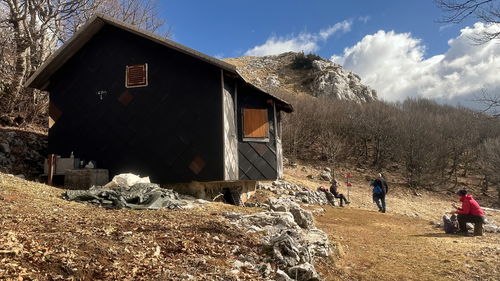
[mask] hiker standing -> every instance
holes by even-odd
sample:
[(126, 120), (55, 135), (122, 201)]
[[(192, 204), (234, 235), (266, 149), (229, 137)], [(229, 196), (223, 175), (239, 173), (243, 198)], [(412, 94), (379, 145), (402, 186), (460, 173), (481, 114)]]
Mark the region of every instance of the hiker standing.
[(344, 203), (346, 204), (350, 204), (350, 203), (343, 194), (339, 193), (338, 191), (338, 187), (339, 183), (337, 180), (333, 179), (331, 183), (333, 184), (330, 187), (330, 192), (335, 198), (339, 198), (340, 200), (340, 206), (343, 207)]
[(388, 193), (388, 185), (385, 179), (384, 178), (382, 173), (379, 173), (377, 179), (381, 185), (381, 186), (383, 190), (384, 196)]
[(459, 227), (459, 234), (467, 235), (468, 233), (466, 223), (470, 222), (475, 224), (474, 235), (479, 236), (483, 234), (483, 230), (482, 226), (484, 222), (484, 212), (481, 208), (477, 201), (473, 198), (471, 194), (468, 194), (466, 190), (460, 190), (456, 192), (463, 206), (459, 207), (453, 205), (457, 210), (451, 213), (453, 214), (457, 214), (457, 216)]
[(377, 179), (371, 181), (370, 185), (373, 186), (372, 190), (372, 194), (373, 200), (376, 204), (379, 209), (379, 212), (385, 213), (386, 211), (385, 195), (383, 185), (382, 187), (382, 182)]

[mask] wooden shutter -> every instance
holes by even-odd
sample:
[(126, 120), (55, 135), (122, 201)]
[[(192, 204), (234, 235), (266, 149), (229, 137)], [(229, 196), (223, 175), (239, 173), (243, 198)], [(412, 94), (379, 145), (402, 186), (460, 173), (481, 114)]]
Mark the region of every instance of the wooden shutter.
[(243, 138), (269, 138), (268, 109), (255, 109), (243, 108)]
[(143, 87), (148, 85), (147, 76), (147, 64), (140, 64), (142, 65), (137, 65), (127, 66), (126, 69), (126, 86), (127, 88), (138, 87)]

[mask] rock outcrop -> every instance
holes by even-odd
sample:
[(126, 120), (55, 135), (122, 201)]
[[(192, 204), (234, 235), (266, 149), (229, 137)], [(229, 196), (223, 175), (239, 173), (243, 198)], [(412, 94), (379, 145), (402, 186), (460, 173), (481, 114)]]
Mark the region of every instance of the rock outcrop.
[(226, 59), (229, 63), (236, 65), (240, 74), (244, 76), (246, 80), (266, 90), (274, 92), (282, 90), (282, 91), (302, 94), (307, 94), (316, 97), (330, 97), (342, 100), (350, 100), (358, 102), (369, 102), (377, 99), (376, 91), (361, 83), (361, 78), (356, 74), (343, 68), (339, 65), (331, 61), (324, 59), (319, 59), (312, 61), (312, 67), (305, 69), (294, 69), (293, 64), (297, 53), (289, 52), (278, 55), (258, 57), (245, 57)]
[[(276, 276), (276, 280), (287, 280), (314, 281), (321, 280), (314, 266), (314, 259), (326, 257), (330, 256), (332, 252), (331, 244), (326, 233), (314, 226), (314, 220), (311, 212), (302, 208), (298, 204), (288, 197), (283, 196), (278, 198), (272, 198), (267, 202), (268, 210), (261, 212), (247, 215), (231, 213), (224, 214), (225, 216), (247, 232), (262, 234), (262, 242), (267, 249), (270, 259), (261, 261), (265, 264), (271, 263), (276, 265), (277, 269), (274, 273)], [(265, 266), (261, 266), (259, 270), (264, 276), (268, 274), (269, 267)]]

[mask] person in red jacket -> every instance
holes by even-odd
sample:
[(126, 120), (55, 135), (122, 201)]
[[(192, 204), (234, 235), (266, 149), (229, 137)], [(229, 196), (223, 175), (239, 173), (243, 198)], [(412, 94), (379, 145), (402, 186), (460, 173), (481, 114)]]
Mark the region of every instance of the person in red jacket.
[(462, 206), (460, 207), (453, 205), (457, 210), (453, 213), (457, 214), (457, 217), (459, 225), (459, 234), (467, 234), (468, 232), (466, 225), (467, 222), (483, 224), (484, 222), (484, 212), (481, 208), (477, 202), (470, 193), (469, 195), (466, 190), (460, 190), (455, 193), (459, 196), (459, 200), (462, 202)]

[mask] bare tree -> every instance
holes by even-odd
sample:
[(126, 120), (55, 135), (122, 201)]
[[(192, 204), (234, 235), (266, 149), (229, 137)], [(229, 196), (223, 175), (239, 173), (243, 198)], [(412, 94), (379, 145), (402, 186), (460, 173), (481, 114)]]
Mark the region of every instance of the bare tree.
[(498, 172), (500, 169), (500, 138), (494, 138), (485, 140), (482, 146), (480, 157), (480, 163), (484, 173), (486, 177), (486, 181), (490, 181), (496, 185), (498, 192), (498, 204), (500, 204), (500, 176)]
[[(92, 0), (87, 2), (81, 12), (68, 19), (66, 23), (66, 27), (65, 31), (62, 35), (62, 40), (65, 40), (70, 37), (76, 30), (96, 13), (101, 13), (139, 27), (139, 28), (153, 32), (158, 32), (160, 28), (165, 25), (165, 20), (160, 17), (158, 13), (159, 9), (156, 0)], [(160, 34), (165, 37), (170, 37), (170, 33), (168, 29)]]
[(156, 4), (155, 0), (0, 0), (0, 29), (4, 31), (0, 37), (2, 44), (0, 48), (0, 53), (2, 60), (2, 67), (0, 89), (0, 105), (2, 112), (7, 113), (15, 112), (19, 115), (23, 114), (25, 118), (34, 118), (46, 111), (47, 99), (45, 93), (37, 90), (23, 88), (23, 84), (30, 75), (66, 40), (73, 35), (77, 28), (96, 12), (102, 12), (127, 22), (152, 31), (156, 30), (165, 23), (158, 17)]
[[(500, 1), (496, 0), (435, 0), (436, 4), (448, 15), (442, 18), (441, 22), (448, 23), (459, 23), (469, 17), (473, 17), (485, 23), (500, 25)], [(500, 37), (500, 28), (492, 31), (486, 31), (474, 38), (479, 43), (484, 43)]]

